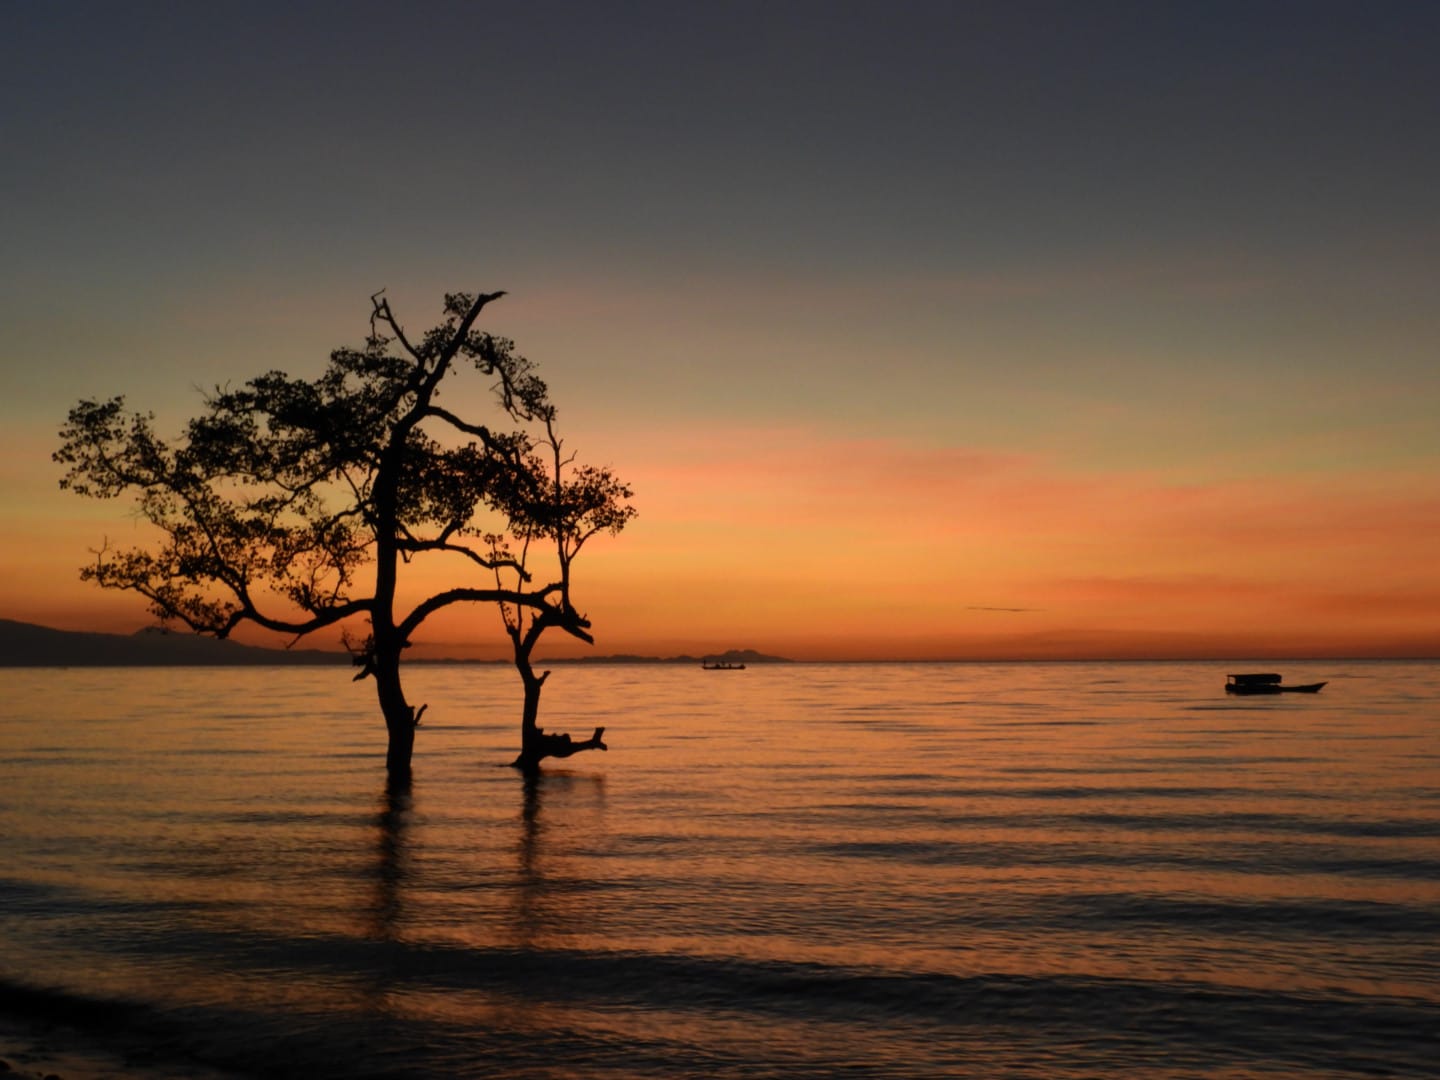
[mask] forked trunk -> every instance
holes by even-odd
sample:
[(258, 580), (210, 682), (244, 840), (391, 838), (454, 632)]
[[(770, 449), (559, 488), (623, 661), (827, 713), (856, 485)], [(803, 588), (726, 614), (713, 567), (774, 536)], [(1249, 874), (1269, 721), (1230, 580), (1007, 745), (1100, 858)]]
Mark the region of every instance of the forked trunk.
[(548, 671), (536, 676), (529, 662), (528, 650), (516, 649), (516, 664), (524, 685), (524, 698), (522, 716), (522, 750), (511, 765), (527, 774), (533, 774), (538, 771), (541, 760), (547, 757), (567, 757), (579, 751), (590, 749), (608, 750), (602, 739), (604, 727), (597, 727), (589, 740), (576, 741), (567, 733), (546, 733), (538, 724), (538, 711), (541, 693)]

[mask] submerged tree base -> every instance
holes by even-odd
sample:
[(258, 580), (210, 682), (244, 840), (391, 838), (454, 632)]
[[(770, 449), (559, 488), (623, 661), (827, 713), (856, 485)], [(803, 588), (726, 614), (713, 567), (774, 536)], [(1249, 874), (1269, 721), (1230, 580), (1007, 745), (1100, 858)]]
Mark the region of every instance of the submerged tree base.
[(576, 742), (568, 733), (547, 733), (538, 728), (525, 733), (524, 746), (519, 756), (510, 764), (514, 767), (528, 773), (537, 771), (541, 760), (547, 757), (564, 758), (585, 750), (597, 749), (603, 751), (609, 750), (603, 739), (605, 727), (596, 727), (590, 739)]

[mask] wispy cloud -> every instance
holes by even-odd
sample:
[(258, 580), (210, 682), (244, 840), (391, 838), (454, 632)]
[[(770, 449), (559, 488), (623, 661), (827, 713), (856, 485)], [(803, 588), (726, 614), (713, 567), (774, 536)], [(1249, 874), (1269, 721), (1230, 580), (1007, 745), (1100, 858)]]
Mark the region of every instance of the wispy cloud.
[[(1440, 578), (1428, 539), (1440, 532), (1440, 485), (1430, 477), (1372, 473), (1298, 483), (1290, 478), (1182, 484), (1156, 469), (1078, 471), (1053, 459), (895, 440), (833, 438), (806, 429), (700, 430), (671, 440), (668, 458), (641, 467), (635, 478), (643, 509), (635, 534), (608, 551), (594, 572), (638, 585), (643, 575), (663, 574), (670, 595), (687, 598), (688, 617), (738, 630), (746, 618), (769, 631), (800, 635), (820, 624), (860, 639), (909, 634), (954, 644), (963, 613), (1032, 619), (1037, 637), (1010, 646), (1047, 651), (1091, 633), (1140, 639), (1189, 629), (1206, 641), (1258, 622), (1319, 633), (1410, 631), (1417, 616), (1440, 616)], [(989, 604), (967, 600), (980, 590), (1013, 598)]]

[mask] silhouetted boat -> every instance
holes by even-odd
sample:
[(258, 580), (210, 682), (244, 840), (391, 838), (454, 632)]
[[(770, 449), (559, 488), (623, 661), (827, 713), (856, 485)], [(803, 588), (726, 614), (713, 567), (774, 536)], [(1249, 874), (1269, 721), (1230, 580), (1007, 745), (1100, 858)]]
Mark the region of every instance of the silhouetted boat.
[(1225, 689), (1227, 693), (1247, 695), (1264, 694), (1276, 694), (1284, 692), (1316, 693), (1327, 683), (1323, 682), (1289, 685), (1283, 684), (1281, 675), (1273, 673), (1228, 674)]
[(734, 664), (727, 662), (718, 662), (714, 663), (702, 662), (702, 670), (745, 670), (745, 663)]

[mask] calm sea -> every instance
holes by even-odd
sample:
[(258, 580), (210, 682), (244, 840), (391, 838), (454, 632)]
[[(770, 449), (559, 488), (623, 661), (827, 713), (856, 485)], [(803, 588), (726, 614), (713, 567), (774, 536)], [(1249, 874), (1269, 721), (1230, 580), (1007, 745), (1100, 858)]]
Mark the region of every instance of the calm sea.
[(1288, 682), (1330, 681), (1319, 695), (1227, 699), (1226, 664), (786, 665), (729, 673), (670, 666), (561, 666), (546, 686), (542, 722), (580, 735), (603, 723), (611, 749), (569, 759), (529, 786), (507, 767), (518, 739), (518, 680), (505, 667), (413, 667), (410, 699), (428, 703), (410, 792), (385, 791), (382, 728), (369, 688), (336, 669), (7, 670), (0, 718), (0, 1004), (11, 1012), (61, 1018), (128, 1054), (136, 1077), (163, 1066), (269, 1077), (1038, 1077), (1440, 1077), (1440, 663), (1329, 662), (1282, 665)]

